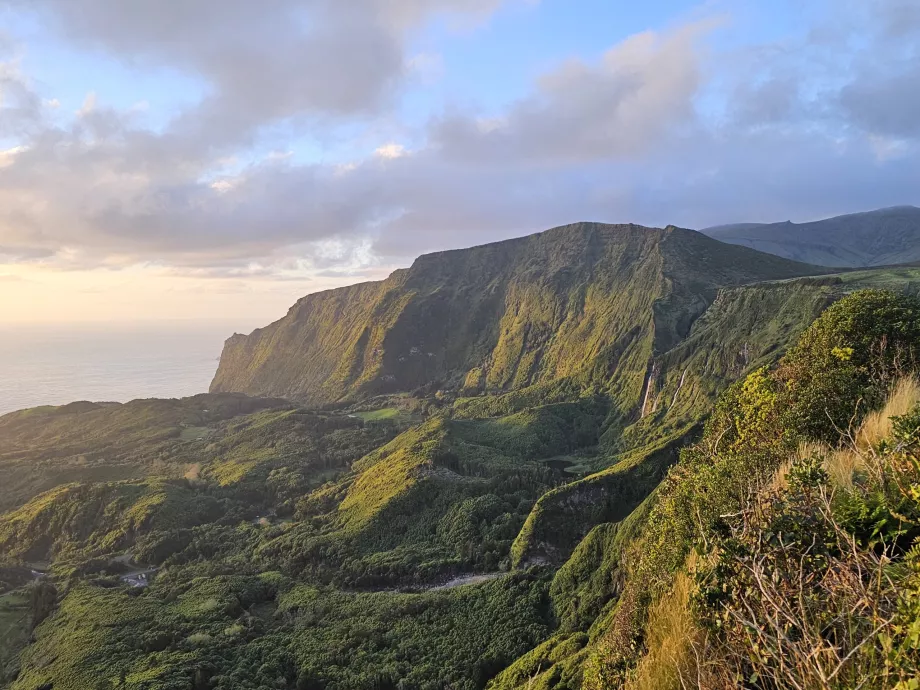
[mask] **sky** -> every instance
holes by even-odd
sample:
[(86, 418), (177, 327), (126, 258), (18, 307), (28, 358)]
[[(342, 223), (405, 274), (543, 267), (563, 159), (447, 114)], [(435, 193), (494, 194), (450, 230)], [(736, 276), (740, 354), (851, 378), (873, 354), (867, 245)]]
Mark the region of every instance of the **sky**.
[(803, 221), (900, 204), (920, 205), (920, 3), (915, 0), (655, 0), (227, 0), (0, 0), (0, 323), (230, 318), (248, 326), (277, 319), (303, 294), (385, 276), (422, 253), (495, 241), (582, 220), (700, 228), (731, 222)]

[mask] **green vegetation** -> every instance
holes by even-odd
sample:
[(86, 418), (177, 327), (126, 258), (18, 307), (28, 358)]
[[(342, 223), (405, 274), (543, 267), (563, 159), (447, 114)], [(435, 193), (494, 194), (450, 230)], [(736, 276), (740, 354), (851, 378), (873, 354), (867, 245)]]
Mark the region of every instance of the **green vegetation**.
[(402, 415), (397, 408), (385, 408), (371, 411), (363, 411), (357, 412), (354, 416), (369, 422), (383, 421), (400, 419)]
[[(695, 233), (585, 224), (507, 243), (426, 257), (384, 282), (306, 297), (282, 322), (229, 344), (216, 385), (290, 395), (305, 404), (226, 393), (123, 405), (84, 403), (19, 412), (0, 419), (0, 621), (9, 687), (210, 690), (218, 688), (584, 690), (598, 688), (667, 689), (688, 686), (780, 690), (777, 659), (791, 654), (806, 675), (837, 657), (837, 685), (802, 674), (802, 688), (843, 688), (861, 673), (884, 687), (916, 675), (916, 536), (920, 536), (918, 388), (908, 383), (920, 360), (920, 311), (913, 268), (801, 277), (814, 269), (713, 242)], [(776, 615), (771, 600), (826, 602), (776, 637), (755, 637)]]
[(15, 676), (18, 665), (18, 656), (27, 645), (31, 629), (31, 610), (29, 597), (25, 591), (17, 591), (0, 596), (0, 682), (5, 682)]
[(550, 623), (545, 579), (526, 573), (477, 586), (433, 594), (351, 594), (294, 584), (279, 575), (267, 573), (257, 577), (223, 577), (195, 580), (177, 587), (156, 584), (140, 596), (105, 586), (79, 585), (72, 590), (52, 619), (39, 629), (36, 642), (23, 655), (23, 671), (12, 688), (28, 689), (50, 683), (63, 690), (103, 687), (212, 688), (311, 687), (340, 688), (396, 687), (401, 680), (410, 687), (439, 688), (445, 683), (457, 688), (476, 688), (547, 634)]
[(153, 476), (183, 477), (189, 470), (201, 462), (202, 444), (189, 442), (189, 429), (207, 428), (222, 429), (231, 419), (266, 409), (290, 409), (290, 403), (279, 400), (255, 399), (240, 395), (204, 395), (182, 400), (140, 400), (125, 404), (75, 403), (61, 407), (47, 407), (11, 413), (0, 418), (0, 470), (4, 479), (0, 489), (0, 512), (19, 506), (42, 492), (68, 483), (138, 479)]
[[(753, 688), (785, 688), (793, 677), (803, 687), (851, 688), (856, 679), (874, 679), (867, 687), (888, 687), (915, 674), (915, 653), (906, 632), (917, 620), (903, 617), (900, 598), (911, 591), (908, 577), (914, 531), (911, 499), (913, 446), (920, 432), (920, 417), (897, 416), (889, 433), (875, 431), (890, 412), (861, 421), (872, 408), (881, 405), (896, 378), (917, 370), (919, 301), (895, 294), (866, 291), (836, 303), (811, 328), (775, 369), (760, 369), (723, 395), (701, 441), (686, 452), (660, 489), (640, 535), (628, 547), (619, 547), (620, 571), (627, 584), (585, 661), (583, 687), (679, 687), (691, 677), (702, 687), (735, 687), (738, 678), (754, 678)], [(666, 684), (650, 685), (650, 670), (663, 645), (676, 646)], [(651, 612), (692, 628), (682, 641), (662, 637)], [(846, 413), (835, 439), (829, 439), (829, 420)], [(825, 467), (846, 478), (834, 493)], [(806, 607), (781, 610), (770, 607), (791, 599)], [(689, 570), (699, 583), (689, 586), (681, 573)], [(782, 617), (782, 637), (774, 637), (776, 616)], [(854, 604), (858, 590), (862, 592), (861, 609)], [(876, 629), (886, 615), (886, 626)]]

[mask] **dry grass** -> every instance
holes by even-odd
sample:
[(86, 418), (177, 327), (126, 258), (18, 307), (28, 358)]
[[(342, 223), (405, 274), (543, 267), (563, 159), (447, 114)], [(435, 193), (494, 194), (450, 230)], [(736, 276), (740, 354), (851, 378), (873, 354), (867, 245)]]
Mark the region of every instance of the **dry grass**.
[(685, 573), (678, 573), (671, 592), (664, 596), (650, 608), (646, 634), (646, 643), (648, 651), (637, 667), (635, 677), (626, 685), (624, 690), (681, 690), (681, 676), (690, 665), (692, 656), (692, 641), (698, 633), (689, 605), (693, 583)]
[(855, 472), (865, 466), (865, 458), (857, 452), (849, 448), (845, 448), (829, 453), (826, 457), (824, 465), (833, 485), (848, 490), (853, 488), (853, 479)]
[(867, 416), (856, 435), (856, 443), (858, 448), (863, 451), (869, 451), (891, 435), (892, 427), (891, 417), (907, 415), (920, 401), (920, 381), (913, 377), (909, 377), (900, 380), (893, 389), (884, 408)]
[[(691, 599), (695, 586), (691, 575), (681, 571), (675, 578), (671, 590), (650, 608), (646, 632), (647, 651), (640, 661), (631, 679), (623, 686), (625, 690), (735, 690), (737, 686), (717, 648), (712, 645), (707, 634), (699, 628), (691, 607)], [(691, 572), (696, 568), (696, 557), (692, 554), (687, 565)]]
[(796, 457), (803, 458), (810, 454), (817, 453), (824, 456), (826, 469), (834, 486), (846, 489), (853, 489), (853, 477), (856, 472), (867, 468), (869, 459), (875, 455), (875, 449), (881, 442), (889, 437), (892, 431), (892, 418), (908, 414), (916, 405), (920, 404), (920, 381), (912, 377), (902, 379), (896, 383), (884, 407), (868, 415), (857, 430), (850, 435), (850, 442), (843, 448), (836, 450), (805, 443)]
[[(786, 490), (788, 487), (788, 474), (792, 467), (794, 459), (781, 464), (777, 469), (772, 479), (767, 486), (767, 490), (774, 492), (780, 492)], [(796, 457), (796, 459), (801, 456), (801, 451)]]

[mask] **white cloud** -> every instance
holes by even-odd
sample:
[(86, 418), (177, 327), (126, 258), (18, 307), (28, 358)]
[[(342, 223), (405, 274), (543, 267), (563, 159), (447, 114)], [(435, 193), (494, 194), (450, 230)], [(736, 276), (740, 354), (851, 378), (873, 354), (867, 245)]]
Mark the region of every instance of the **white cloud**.
[(375, 155), (380, 158), (391, 160), (401, 158), (409, 154), (404, 146), (396, 143), (390, 143), (380, 147), (375, 150)]
[(236, 182), (231, 180), (226, 179), (222, 179), (214, 182), (210, 184), (210, 188), (215, 191), (219, 193), (225, 193), (231, 190), (236, 186)]
[(0, 168), (6, 167), (11, 165), (14, 163), (16, 156), (27, 150), (25, 146), (17, 146), (4, 150), (0, 150)]
[(911, 145), (909, 140), (893, 138), (879, 135), (871, 134), (867, 137), (871, 147), (875, 154), (876, 160), (881, 163), (907, 156), (911, 151)]
[(86, 95), (80, 108), (75, 113), (80, 117), (84, 117), (91, 114), (96, 110), (97, 99), (97, 95), (95, 92), (91, 92)]
[(515, 104), (507, 113), (499, 117), (448, 116), (438, 123), (434, 133), (436, 143), (451, 155), (460, 158), (490, 160), (518, 160), (533, 164), (604, 159), (622, 156), (638, 156), (666, 143), (675, 132), (695, 125), (694, 100), (702, 83), (700, 41), (719, 24), (716, 20), (706, 20), (687, 25), (663, 34), (648, 32), (632, 36), (611, 49), (595, 64), (573, 59), (540, 77), (533, 94)]

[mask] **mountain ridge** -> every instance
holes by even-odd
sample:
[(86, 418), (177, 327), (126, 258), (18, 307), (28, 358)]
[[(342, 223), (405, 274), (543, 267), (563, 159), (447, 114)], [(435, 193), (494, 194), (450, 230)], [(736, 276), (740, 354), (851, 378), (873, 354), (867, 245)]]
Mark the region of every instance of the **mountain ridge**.
[(775, 223), (742, 223), (714, 226), (700, 231), (720, 241), (748, 247), (787, 258), (823, 266), (845, 268), (876, 267), (914, 263), (920, 259), (920, 208), (909, 205), (901, 205), (803, 223), (787, 221)]

